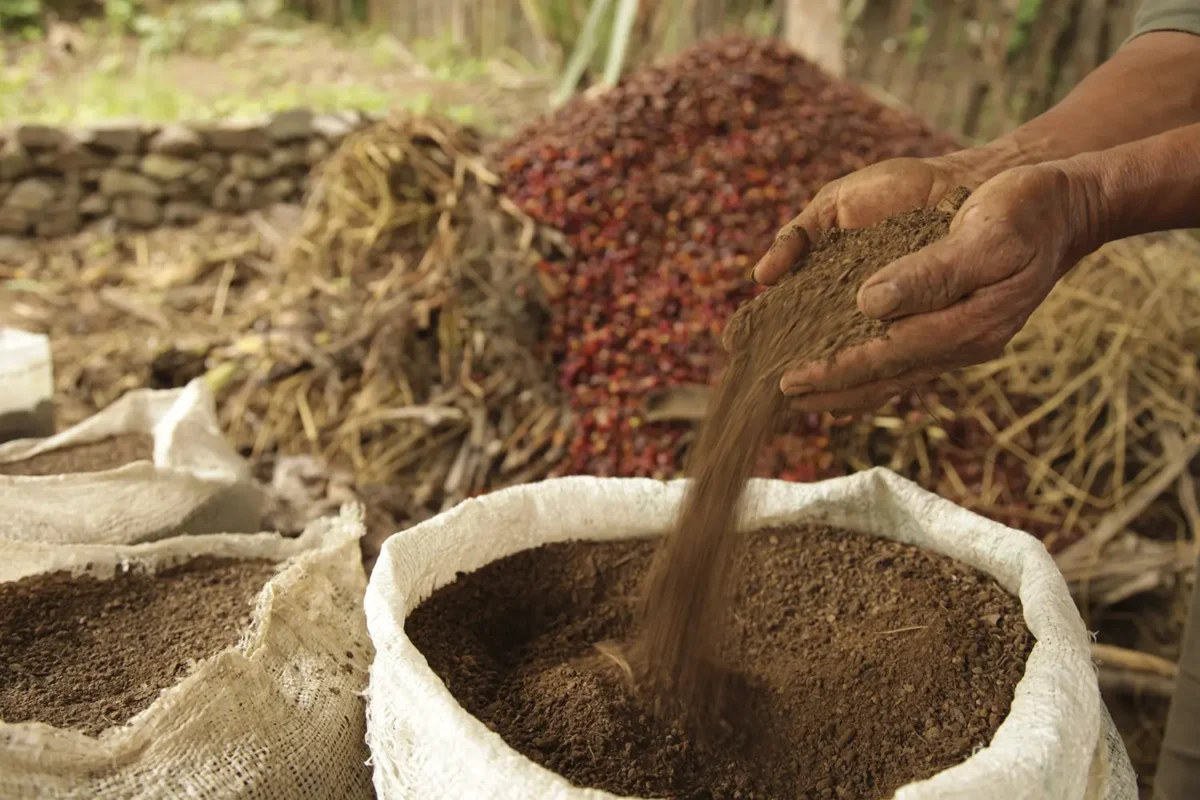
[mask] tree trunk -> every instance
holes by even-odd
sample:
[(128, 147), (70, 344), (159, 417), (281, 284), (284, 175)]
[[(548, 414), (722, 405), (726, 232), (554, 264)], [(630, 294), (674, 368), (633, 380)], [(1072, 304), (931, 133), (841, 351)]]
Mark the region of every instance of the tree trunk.
[(784, 40), (807, 59), (834, 76), (841, 77), (845, 75), (845, 65), (840, 14), (841, 0), (787, 0), (784, 24)]

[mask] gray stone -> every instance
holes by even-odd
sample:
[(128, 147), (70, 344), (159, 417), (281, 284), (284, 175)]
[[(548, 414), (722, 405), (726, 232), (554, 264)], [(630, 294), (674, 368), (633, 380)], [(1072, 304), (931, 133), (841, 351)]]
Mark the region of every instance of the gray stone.
[(49, 208), (59, 196), (61, 186), (47, 179), (35, 178), (28, 178), (15, 185), (4, 201), (6, 207), (33, 213), (42, 212)]
[(331, 153), (331, 147), (324, 139), (313, 139), (306, 145), (306, 160), (309, 165), (314, 165), (324, 160)]
[(145, 197), (159, 197), (162, 193), (162, 187), (149, 177), (137, 173), (116, 169), (109, 169), (104, 172), (101, 178), (100, 185), (100, 192), (111, 197), (129, 195)]
[(213, 171), (214, 173), (221, 174), (225, 172), (227, 167), (226, 159), (223, 155), (213, 152), (207, 152), (198, 157), (198, 162), (202, 165)]
[(16, 234), (20, 235), (26, 233), (31, 224), (28, 212), (18, 208), (3, 206), (0, 210), (0, 233), (7, 234)]
[(79, 210), (81, 214), (91, 217), (101, 216), (108, 213), (110, 207), (108, 198), (98, 193), (93, 193), (84, 198), (79, 205)]
[(164, 210), (164, 221), (169, 224), (184, 225), (196, 223), (205, 216), (208, 211), (202, 204), (194, 202), (178, 201), (167, 203)]
[(230, 156), (230, 171), (237, 176), (259, 180), (272, 177), (278, 173), (278, 168), (265, 158), (247, 153), (239, 152)]
[(136, 154), (141, 150), (142, 144), (147, 132), (142, 125), (137, 122), (114, 122), (93, 126), (84, 133), (82, 137), (83, 141), (92, 146), (116, 153), (127, 154)]
[[(308, 166), (307, 146), (303, 142), (291, 145), (278, 147), (270, 156), (270, 163), (280, 170), (296, 167), (304, 167)], [(322, 141), (317, 138), (311, 141)]]
[(188, 160), (160, 154), (148, 154), (141, 160), (140, 168), (142, 173), (158, 181), (165, 182), (177, 181), (186, 177), (197, 169), (199, 165), (196, 161)]
[(313, 130), (334, 145), (338, 143), (363, 123), (357, 115), (345, 112), (317, 115), (312, 121)]
[(84, 194), (82, 183), (78, 175), (73, 173), (68, 173), (64, 177), (58, 200), (55, 205), (56, 208), (71, 207), (77, 206)]
[(60, 172), (65, 171), (77, 171), (106, 166), (110, 163), (110, 159), (103, 156), (81, 143), (73, 142), (58, 152), (45, 152), (35, 155), (34, 159), (36, 164), (42, 168)]
[(78, 231), (82, 225), (82, 221), (79, 211), (75, 208), (65, 208), (57, 210), (46, 215), (40, 215), (35, 226), (35, 231), (38, 237), (48, 238), (64, 236)]
[(248, 209), (252, 202), (256, 188), (254, 182), (232, 175), (227, 175), (219, 181), (213, 192), (213, 208), (224, 211), (238, 211)]
[(199, 155), (205, 147), (204, 137), (194, 129), (183, 125), (172, 124), (164, 127), (150, 140), (148, 149), (153, 153), (182, 157), (193, 157)]
[(203, 134), (213, 149), (224, 152), (249, 152), (266, 154), (272, 150), (273, 142), (261, 121), (235, 121), (223, 122), (216, 126), (204, 129)]
[(259, 187), (254, 199), (255, 206), (259, 207), (282, 201), (288, 198), (298, 190), (298, 185), (294, 180), (286, 178), (280, 178)]
[(29, 154), (14, 140), (8, 142), (0, 151), (0, 180), (12, 180), (22, 177), (28, 173), (33, 165)]
[(121, 221), (137, 227), (150, 227), (158, 224), (162, 217), (162, 208), (156, 201), (144, 196), (130, 196), (126, 197), (118, 197), (113, 204), (113, 216)]
[(271, 118), (266, 127), (267, 134), (276, 142), (286, 142), (310, 138), (316, 133), (313, 126), (314, 118), (313, 112), (309, 109), (297, 108), (277, 113)]
[(197, 194), (204, 197), (210, 197), (218, 184), (221, 176), (206, 166), (201, 165), (188, 177), (187, 181), (194, 189)]
[(114, 158), (111, 165), (119, 169), (131, 171), (135, 171), (140, 168), (141, 160), (141, 156), (130, 154), (124, 154)]
[(17, 126), (16, 133), (16, 140), (24, 148), (28, 150), (34, 150), (57, 149), (65, 147), (71, 143), (74, 137), (63, 130), (52, 126), (31, 124)]
[(196, 189), (192, 185), (185, 181), (176, 181), (166, 185), (164, 189), (164, 196), (172, 200), (177, 200), (191, 197), (195, 195)]

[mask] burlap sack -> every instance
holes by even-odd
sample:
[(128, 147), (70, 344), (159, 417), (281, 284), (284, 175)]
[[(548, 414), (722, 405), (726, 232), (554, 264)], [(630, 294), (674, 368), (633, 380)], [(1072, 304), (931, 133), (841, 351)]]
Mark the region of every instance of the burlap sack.
[(119, 568), (157, 569), (199, 556), (290, 559), (258, 595), (251, 625), (237, 645), (199, 663), (186, 678), (161, 693), (154, 703), (123, 726), (108, 729), (97, 738), (39, 723), (0, 724), (0, 799), (95, 800), (186, 798), (197, 800), (363, 800), (372, 797), (362, 697), (371, 651), (360, 601), (366, 582), (358, 549), (363, 530), (361, 509), (349, 508), (339, 517), (319, 520), (294, 540), (273, 534), (188, 536), (131, 546), (60, 546), (0, 541), (0, 582), (63, 568), (104, 578)]
[[(683, 483), (624, 479), (567, 478), (507, 489), (464, 504), (387, 540), (372, 575), (366, 597), (367, 626), (377, 653), (370, 675), (367, 730), (378, 796), (390, 800), (476, 800), (614, 800), (612, 793), (574, 788), (567, 781), (520, 755), (460, 707), (404, 633), (405, 616), (437, 588), (496, 559), (542, 544), (570, 539), (611, 540), (659, 534), (672, 522), (683, 494)], [(952, 769), (898, 789), (895, 800), (1015, 800), (1019, 798), (1137, 800), (1134, 776), (1125, 750), (1102, 704), (1086, 630), (1053, 560), (1037, 540), (958, 507), (885, 470), (875, 469), (855, 476), (813, 484), (755, 481), (749, 489), (748, 524), (754, 528), (791, 522), (819, 522), (926, 547), (983, 570), (1020, 598), (1027, 624), (1037, 640), (1009, 713), (989, 745)]]
[(78, 425), (44, 440), (22, 440), (0, 445), (0, 464), (14, 462), (37, 454), (126, 433), (145, 433), (154, 437), (153, 463), (144, 460), (103, 472), (34, 477), (0, 475), (0, 539), (50, 543), (123, 544), (151, 541), (178, 534), (258, 532), (263, 505), (262, 493), (252, 481), (249, 465), (223, 437), (217, 419), (214, 400), (203, 379), (197, 379), (183, 388), (165, 391), (135, 390)]

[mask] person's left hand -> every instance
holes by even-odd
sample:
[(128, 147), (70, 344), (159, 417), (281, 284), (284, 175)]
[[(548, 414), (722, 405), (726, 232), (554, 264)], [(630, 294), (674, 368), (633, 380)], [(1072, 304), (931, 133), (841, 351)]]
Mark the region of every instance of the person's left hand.
[(1099, 246), (1096, 191), (1085, 177), (1063, 162), (1011, 169), (996, 176), (975, 190), (953, 220), (947, 237), (883, 268), (862, 284), (858, 296), (859, 309), (870, 318), (895, 320), (884, 337), (845, 350), (831, 363), (811, 362), (794, 366), (782, 378), (780, 386), (795, 411), (847, 414), (876, 409), (903, 390), (955, 369), (997, 358), (1056, 283), (1079, 259)]

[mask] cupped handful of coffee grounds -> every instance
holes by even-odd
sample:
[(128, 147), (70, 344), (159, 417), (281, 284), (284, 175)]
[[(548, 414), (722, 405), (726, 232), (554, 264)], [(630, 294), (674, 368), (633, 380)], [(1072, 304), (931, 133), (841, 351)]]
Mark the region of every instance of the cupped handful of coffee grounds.
[(724, 348), (733, 355), (752, 347), (778, 353), (781, 362), (774, 366), (780, 372), (790, 364), (832, 359), (841, 349), (884, 335), (891, 322), (871, 319), (860, 312), (856, 302), (859, 287), (871, 276), (895, 260), (915, 252), (947, 235), (952, 219), (970, 194), (970, 190), (960, 186), (935, 206), (896, 215), (874, 226), (860, 229), (831, 229), (817, 240), (789, 275), (775, 286), (740, 307), (728, 324), (723, 337)]

